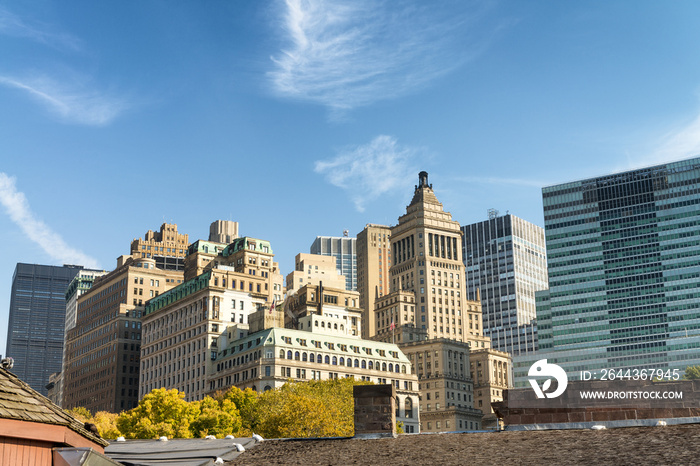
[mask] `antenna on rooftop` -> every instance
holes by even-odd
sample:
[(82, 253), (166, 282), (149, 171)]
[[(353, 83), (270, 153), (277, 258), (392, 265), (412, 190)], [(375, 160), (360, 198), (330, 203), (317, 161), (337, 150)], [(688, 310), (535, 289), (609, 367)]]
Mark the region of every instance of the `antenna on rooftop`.
[(497, 218), (499, 216), (499, 212), (498, 210), (494, 208), (490, 208), (489, 210), (488, 208), (488, 216), (489, 220)]
[(345, 229), (344, 231), (343, 229), (343, 235), (344, 237), (348, 237), (349, 235), (349, 230)]

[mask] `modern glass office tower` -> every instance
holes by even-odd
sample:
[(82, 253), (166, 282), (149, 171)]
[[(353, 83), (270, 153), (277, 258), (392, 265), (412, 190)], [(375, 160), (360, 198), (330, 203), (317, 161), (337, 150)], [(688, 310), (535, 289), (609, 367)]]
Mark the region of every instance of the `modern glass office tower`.
[(310, 247), (310, 254), (324, 255), (336, 257), (336, 264), (338, 272), (346, 277), (346, 290), (351, 291), (357, 291), (357, 257), (356, 238), (346, 237), (338, 237), (318, 236)]
[(49, 376), (53, 373), (61, 371), (64, 339), (64, 331), (66, 307), (66, 292), (71, 281), (83, 267), (67, 265), (61, 267), (55, 266), (18, 263), (13, 277), (7, 334), (6, 354), (14, 359), (14, 367), (12, 371), (35, 390), (46, 396), (47, 392), (45, 387), (49, 382)]
[(676, 368), (683, 371), (686, 366), (700, 364), (700, 157), (688, 160), (543, 188), (543, 196), (550, 291), (538, 294), (538, 316), (539, 350), (534, 356), (518, 357), (515, 362), (516, 384), (521, 384), (527, 377), (527, 370), (535, 360), (545, 358), (562, 366), (575, 379), (580, 371), (608, 368)]
[(462, 242), (466, 276), (467, 296), (468, 300), (480, 300), (482, 306), (484, 335), (490, 337), (493, 348), (516, 355), (531, 352), (537, 348), (536, 317), (535, 292), (548, 288), (544, 229), (508, 213), (503, 216), (494, 215), (486, 221), (460, 227), (463, 233)]

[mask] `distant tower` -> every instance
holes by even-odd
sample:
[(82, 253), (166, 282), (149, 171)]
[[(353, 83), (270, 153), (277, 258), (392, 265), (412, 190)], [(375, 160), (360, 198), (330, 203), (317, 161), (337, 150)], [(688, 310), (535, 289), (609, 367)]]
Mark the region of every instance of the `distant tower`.
[(13, 277), (7, 335), (6, 355), (14, 359), (14, 373), (34, 389), (45, 396), (48, 394), (46, 386), (52, 373), (61, 372), (64, 338), (64, 327), (66, 308), (65, 294), (70, 282), (83, 267), (73, 265), (55, 266), (18, 263)]
[(210, 224), (209, 241), (221, 243), (225, 244), (229, 244), (239, 237), (239, 227), (238, 222), (218, 220)]

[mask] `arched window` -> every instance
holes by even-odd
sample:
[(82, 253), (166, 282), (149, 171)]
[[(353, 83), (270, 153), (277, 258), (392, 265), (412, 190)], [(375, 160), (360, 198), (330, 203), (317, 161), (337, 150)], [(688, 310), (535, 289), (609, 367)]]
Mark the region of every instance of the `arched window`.
[(347, 361), (347, 367), (352, 367), (352, 358), (348, 358)]
[(284, 359), (284, 350), (282, 349), (281, 348), (279, 358), (282, 359)]
[(334, 323), (334, 329), (337, 330), (338, 328), (338, 324), (336, 323)]
[(302, 354), (302, 361), (306, 362), (307, 360), (307, 353), (305, 352), (303, 353)]
[(386, 371), (387, 370), (387, 366), (385, 362), (383, 363), (382, 364), (382, 371)]
[(337, 357), (335, 356), (333, 356), (332, 361), (332, 365), (337, 365)]
[(345, 366), (345, 362), (344, 357), (340, 357), (339, 361), (339, 365), (343, 366), (344, 364)]
[(389, 372), (393, 372), (393, 365), (391, 362), (389, 365)]
[(287, 352), (287, 359), (290, 359), (291, 361), (292, 357), (292, 352), (293, 351), (289, 350)]
[(264, 391), (268, 391), (272, 389), (271, 388), (269, 385), (266, 385), (264, 389)]
[(327, 354), (325, 357), (325, 364), (330, 364), (330, 358)]
[(369, 361), (368, 365), (368, 369), (372, 370), (373, 368), (373, 361)]
[(361, 367), (364, 369), (366, 369), (366, 361), (364, 360), (362, 360)]
[(315, 361), (315, 357), (314, 353), (310, 353), (309, 360), (312, 363), (316, 362)]
[(394, 372), (399, 373), (399, 366), (397, 363), (394, 367)]
[(296, 351), (294, 355), (294, 359), (298, 361), (300, 360), (300, 352), (298, 351)]
[(413, 405), (412, 401), (410, 397), (406, 397), (405, 401), (404, 412), (404, 417), (409, 418), (413, 418)]
[(359, 361), (360, 360), (356, 359), (354, 361), (354, 366), (355, 368), (359, 367)]
[(401, 372), (404, 374), (406, 374), (406, 367), (405, 365), (401, 365)]

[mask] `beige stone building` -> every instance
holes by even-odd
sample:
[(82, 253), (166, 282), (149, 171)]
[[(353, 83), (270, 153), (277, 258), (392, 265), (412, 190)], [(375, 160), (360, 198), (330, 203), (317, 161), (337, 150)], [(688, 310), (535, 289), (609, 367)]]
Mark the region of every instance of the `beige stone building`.
[(238, 222), (217, 220), (210, 225), (209, 241), (217, 242), (227, 244), (229, 244), (239, 237), (239, 226)]
[(312, 327), (317, 332), (336, 335), (355, 336), (360, 336), (362, 324), (362, 313), (359, 307), (359, 296), (357, 292), (348, 291), (343, 288), (328, 288), (321, 284), (317, 285), (305, 285), (294, 294), (288, 295), (285, 304), (285, 327), (308, 331)]
[(322, 283), (328, 288), (341, 289), (345, 289), (346, 281), (346, 277), (338, 273), (336, 262), (336, 257), (322, 255), (299, 253), (295, 259), (295, 270), (289, 273), (286, 278), (286, 289), (287, 293), (294, 293), (305, 285), (318, 285)]
[[(396, 419), (404, 423), (404, 432), (417, 434), (420, 430), (418, 380), (412, 372), (411, 363), (399, 349), (397, 345), (361, 339), (358, 332), (354, 336), (339, 330), (349, 322), (324, 306), (320, 313), (311, 312), (300, 320), (299, 329), (275, 327), (282, 319), (282, 310), (259, 309), (251, 319), (250, 334), (235, 326), (229, 327), (219, 339), (219, 347), (209, 378), (209, 394), (233, 386), (263, 391), (279, 387), (290, 380), (303, 381), (350, 377), (382, 384), (390, 384), (395, 387), (397, 395)], [(327, 325), (315, 325), (320, 320)]]
[(184, 392), (188, 401), (202, 399), (208, 390), (206, 383), (207, 375), (211, 373), (212, 361), (219, 349), (219, 339), (224, 331), (237, 332), (237, 338), (247, 334), (250, 316), (259, 309), (269, 309), (274, 305), (280, 305), (283, 294), (282, 277), (268, 241), (245, 237), (235, 239), (230, 245), (200, 240), (190, 246), (186, 261), (185, 282), (169, 291), (149, 301), (145, 307), (143, 320), (143, 339), (141, 352), (140, 397), (157, 388), (177, 389)]
[(478, 430), (482, 428), (482, 410), (474, 408), (474, 385), (469, 373), (470, 348), (466, 343), (441, 338), (418, 342), (406, 343), (399, 345), (410, 361), (418, 378), (421, 395), (420, 407), (422, 432), (436, 432), (460, 430)]
[[(467, 300), (465, 292), (465, 269), (462, 258), (462, 232), (459, 225), (443, 207), (435, 195), (425, 172), (421, 172), (411, 201), (397, 225), (391, 228), (389, 240), (392, 263), (390, 270), (390, 292), (375, 298), (372, 338), (383, 341), (396, 341), (402, 349), (419, 354), (434, 354), (432, 347), (435, 341), (451, 341), (463, 349), (451, 348), (445, 343), (446, 350), (438, 349), (439, 357), (446, 351), (447, 355), (439, 364), (455, 364), (448, 358), (451, 353), (463, 354), (463, 379), (455, 379), (444, 371), (434, 371), (435, 359), (431, 361), (432, 371), (414, 369), (421, 384), (422, 402), (427, 410), (428, 386), (434, 397), (435, 387), (447, 391), (447, 387), (464, 385), (467, 389), (474, 390), (472, 378), (466, 368), (473, 355), (490, 351), (490, 339), (483, 334), (481, 302)], [(436, 413), (435, 404), (431, 403), (431, 428), (426, 418), (424, 427), (425, 431), (457, 430), (468, 421), (471, 427), (476, 422), (471, 413), (456, 417), (459, 407), (448, 410), (444, 403)], [(481, 388), (482, 397), (496, 397), (492, 401), (499, 400), (501, 388), (488, 379), (489, 389)], [(490, 400), (480, 398), (484, 412), (490, 411)], [(469, 409), (480, 408), (474, 404), (474, 394), (466, 394), (472, 403)], [(378, 282), (362, 289), (377, 289)], [(450, 393), (462, 394), (451, 389)], [(480, 423), (478, 427), (487, 427)]]
[(390, 288), (389, 270), (391, 266), (391, 250), (390, 245), (391, 227), (372, 224), (368, 224), (357, 236), (356, 246), (357, 250), (357, 290), (360, 295), (360, 307), (363, 311), (363, 338), (367, 339), (376, 333), (375, 320), (373, 314), (376, 300), (389, 292)]
[(469, 368), (471, 379), (474, 385), (474, 407), (481, 410), (484, 414), (482, 425), (484, 429), (494, 429), (498, 428), (497, 418), (490, 403), (503, 401), (503, 391), (513, 387), (512, 368), (512, 359), (511, 354), (493, 349), (480, 349), (470, 352)]
[(150, 230), (145, 234), (143, 239), (137, 238), (132, 241), (131, 246), (131, 256), (136, 259), (141, 258), (154, 259), (157, 268), (161, 269), (184, 270), (184, 262), (183, 260), (187, 253), (188, 241), (188, 235), (178, 233), (176, 224), (163, 223), (158, 233)]
[(135, 407), (138, 401), (139, 364), (141, 340), (141, 319), (146, 301), (165, 292), (183, 281), (182, 271), (157, 269), (154, 258), (122, 256), (118, 259), (117, 268), (111, 272), (95, 279), (91, 288), (77, 299), (76, 326), (68, 331), (66, 345), (66, 364), (64, 368), (64, 381), (63, 406), (67, 408), (82, 406), (94, 412), (102, 410), (116, 412)]

